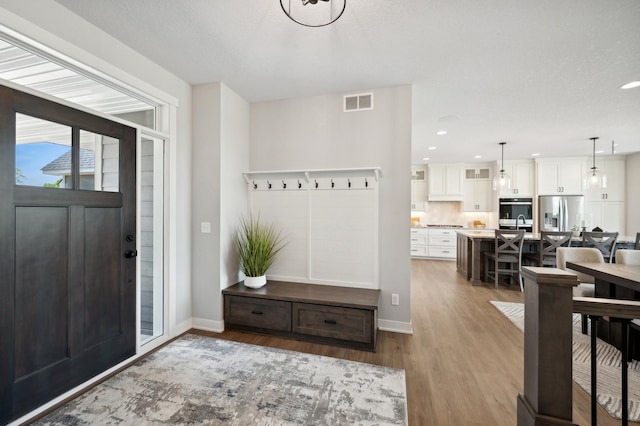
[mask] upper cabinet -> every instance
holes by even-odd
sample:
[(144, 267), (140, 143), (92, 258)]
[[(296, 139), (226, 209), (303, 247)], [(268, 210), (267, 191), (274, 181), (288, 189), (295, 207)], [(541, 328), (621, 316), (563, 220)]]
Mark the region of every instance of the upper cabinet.
[(426, 206), (427, 196), (427, 171), (426, 166), (412, 166), (411, 183), (411, 210), (424, 210)]
[[(611, 157), (604, 160), (596, 159), (596, 167), (606, 175), (606, 187), (602, 188), (585, 189), (584, 193), (586, 202), (595, 201), (624, 201), (626, 192), (626, 166), (625, 159), (621, 157)], [(592, 160), (585, 163), (585, 174), (592, 168)]]
[(583, 193), (582, 187), (584, 159), (574, 158), (557, 158), (555, 159), (542, 159), (536, 160), (537, 168), (537, 181), (538, 195), (579, 195)]
[(494, 195), (491, 168), (490, 166), (474, 166), (465, 167), (463, 210), (469, 212), (489, 212), (494, 210)]
[[(500, 193), (500, 197), (510, 198), (515, 196), (524, 197), (532, 197), (534, 193), (534, 165), (533, 160), (525, 160), (521, 161), (506, 161), (504, 164), (504, 171), (511, 176), (512, 180), (511, 189), (505, 188), (501, 188)], [(501, 165), (498, 161), (496, 170), (500, 170)]]
[(437, 164), (428, 166), (428, 201), (463, 201), (463, 177), (464, 169), (462, 164)]

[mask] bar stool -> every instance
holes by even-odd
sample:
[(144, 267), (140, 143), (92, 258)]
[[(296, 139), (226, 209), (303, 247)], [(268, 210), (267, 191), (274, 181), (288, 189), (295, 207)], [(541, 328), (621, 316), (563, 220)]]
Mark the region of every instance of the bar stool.
[[(495, 230), (495, 248), (493, 252), (484, 252), (485, 262), (485, 281), (494, 280), (496, 290), (498, 287), (498, 280), (500, 275), (508, 275), (510, 278), (517, 277), (519, 282), (521, 291), (523, 291), (523, 280), (521, 275), (522, 257), (522, 249), (525, 232), (524, 230)], [(495, 268), (492, 270), (488, 269), (491, 260)]]
[(537, 253), (525, 253), (524, 258), (533, 264), (540, 267), (556, 267), (556, 250), (560, 247), (570, 247), (571, 243), (572, 233), (571, 231), (564, 232), (560, 231), (542, 231), (540, 240), (538, 244), (538, 249)]

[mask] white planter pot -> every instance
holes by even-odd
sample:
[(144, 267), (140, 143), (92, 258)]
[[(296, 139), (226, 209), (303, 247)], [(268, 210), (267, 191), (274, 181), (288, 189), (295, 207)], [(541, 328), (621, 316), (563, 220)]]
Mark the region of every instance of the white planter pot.
[(267, 275), (261, 275), (263, 276), (255, 277), (245, 277), (244, 281), (244, 285), (247, 287), (254, 288), (258, 288), (262, 287), (267, 283), (266, 276)]

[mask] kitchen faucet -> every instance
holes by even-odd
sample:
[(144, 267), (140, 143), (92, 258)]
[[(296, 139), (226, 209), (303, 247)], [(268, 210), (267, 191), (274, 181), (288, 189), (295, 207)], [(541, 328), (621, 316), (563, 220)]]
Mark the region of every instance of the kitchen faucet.
[(519, 224), (518, 222), (522, 217), (523, 224), (526, 225), (526, 219), (524, 215), (523, 214), (519, 214), (517, 217), (516, 222), (516, 230), (520, 229), (519, 228)]

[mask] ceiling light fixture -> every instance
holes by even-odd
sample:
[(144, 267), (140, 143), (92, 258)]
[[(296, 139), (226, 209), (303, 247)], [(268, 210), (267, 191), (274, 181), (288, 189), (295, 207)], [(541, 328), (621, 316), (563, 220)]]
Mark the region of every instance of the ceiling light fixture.
[(425, 157), (424, 156), (423, 161), (428, 161), (431, 159), (429, 157)]
[(482, 155), (475, 155), (474, 157), (475, 159), (479, 159), (482, 158)]
[(640, 81), (633, 81), (631, 82), (630, 82), (621, 86), (620, 88), (623, 89), (631, 89), (633, 88), (640, 87)]
[(596, 149), (596, 141), (600, 138), (596, 137), (589, 138), (593, 141), (593, 159), (592, 166), (585, 176), (584, 179), (584, 188), (587, 189), (602, 188), (606, 188), (607, 184), (606, 177), (604, 173), (596, 167), (595, 161)]
[(430, 146), (432, 147), (428, 147), (428, 150), (435, 150), (438, 148), (435, 146)]
[(505, 172), (504, 165), (504, 145), (506, 145), (506, 142), (500, 142), (499, 145), (501, 145), (502, 155), (501, 169), (498, 174), (494, 177), (493, 182), (493, 190), (506, 189), (511, 189), (511, 176)]
[(293, 21), (301, 25), (309, 27), (320, 27), (328, 25), (339, 19), (342, 15), (346, 7), (346, 0), (280, 0), (281, 7), (285, 14)]
[(540, 156), (540, 153), (532, 153), (531, 156), (534, 157)]
[(440, 135), (446, 135), (447, 133), (447, 131), (443, 130), (439, 131), (435, 134)]

